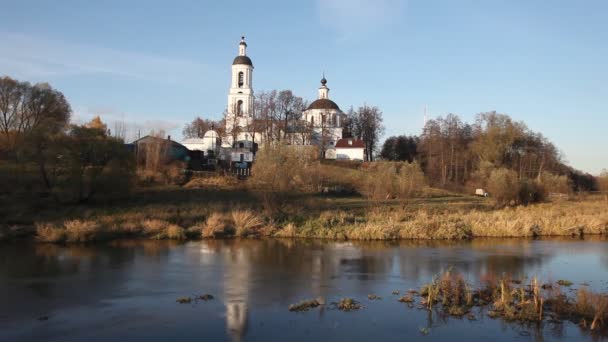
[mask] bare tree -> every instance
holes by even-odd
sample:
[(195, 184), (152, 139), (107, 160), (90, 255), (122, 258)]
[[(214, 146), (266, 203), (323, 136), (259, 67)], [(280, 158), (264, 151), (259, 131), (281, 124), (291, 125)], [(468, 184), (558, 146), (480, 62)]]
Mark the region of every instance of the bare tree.
[(57, 132), (65, 128), (71, 115), (71, 107), (62, 93), (54, 89), (46, 83), (37, 84), (33, 86), (26, 82), (20, 82), (4, 76), (0, 81), (0, 131), (2, 135), (2, 144), (8, 150), (14, 151), (20, 142), (30, 133), (36, 130), (41, 130), (50, 134)]
[(384, 130), (382, 114), (378, 107), (364, 104), (356, 111), (350, 111), (349, 118), (353, 136), (362, 140), (365, 145), (365, 161), (372, 161), (378, 145), (380, 136), (383, 134)]
[(210, 130), (220, 126), (220, 123), (212, 120), (207, 119), (203, 119), (200, 117), (196, 117), (193, 121), (185, 125), (184, 129), (182, 130), (182, 134), (184, 138), (203, 138), (205, 133)]

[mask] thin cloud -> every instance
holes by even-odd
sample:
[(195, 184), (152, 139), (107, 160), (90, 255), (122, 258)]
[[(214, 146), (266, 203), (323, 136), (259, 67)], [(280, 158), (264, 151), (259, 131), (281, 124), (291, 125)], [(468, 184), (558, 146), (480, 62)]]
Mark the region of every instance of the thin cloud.
[(319, 19), (321, 24), (336, 31), (342, 38), (349, 39), (355, 36), (368, 34), (383, 28), (401, 19), (404, 15), (407, 4), (407, 0), (317, 0), (317, 6), (319, 13)]
[(100, 47), (77, 44), (22, 34), (5, 32), (0, 32), (0, 40), (2, 44), (2, 52), (0, 56), (0, 74), (9, 74), (19, 78), (34, 79), (43, 79), (53, 76), (65, 76), (87, 74), (109, 74), (128, 78), (172, 84), (180, 83), (186, 80), (193, 82), (201, 77), (206, 68), (204, 65), (189, 61)]

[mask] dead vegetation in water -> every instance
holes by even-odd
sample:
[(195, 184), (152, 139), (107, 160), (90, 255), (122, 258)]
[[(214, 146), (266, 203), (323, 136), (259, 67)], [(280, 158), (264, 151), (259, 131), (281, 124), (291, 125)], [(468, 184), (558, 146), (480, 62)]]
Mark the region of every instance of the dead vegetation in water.
[(314, 299), (310, 300), (304, 300), (300, 302), (295, 304), (291, 304), (288, 309), (293, 312), (300, 312), (307, 311), (313, 308), (315, 308), (321, 305), (322, 301), (318, 299)]
[(352, 311), (361, 309), (362, 307), (359, 303), (359, 302), (351, 298), (342, 298), (337, 304), (336, 302), (336, 306), (339, 310), (344, 311)]
[(176, 302), (180, 304), (186, 304), (191, 303), (193, 299), (190, 297), (180, 297), (176, 299)]
[(213, 300), (215, 298), (212, 295), (208, 294), (204, 294), (197, 297), (198, 300), (207, 301)]
[[(541, 285), (537, 278), (533, 278), (529, 281), (512, 280), (510, 276), (505, 274), (500, 277), (488, 276), (481, 279), (480, 287), (474, 289), (470, 284), (466, 282), (461, 274), (450, 269), (435, 277), (432, 282), (423, 286), (417, 295), (420, 297), (419, 308), (429, 310), (439, 311), (449, 316), (466, 317), (470, 320), (476, 320), (475, 315), (471, 312), (474, 307), (487, 309), (487, 315), (491, 318), (499, 318), (509, 322), (532, 323), (539, 323), (544, 321), (559, 322), (566, 320), (576, 323), (583, 329), (595, 332), (608, 333), (608, 294), (591, 292), (584, 286), (575, 290), (575, 296), (568, 296), (562, 292), (560, 288), (572, 286), (571, 282), (560, 281), (550, 284)], [(410, 293), (397, 301), (411, 304), (414, 300), (414, 294)]]

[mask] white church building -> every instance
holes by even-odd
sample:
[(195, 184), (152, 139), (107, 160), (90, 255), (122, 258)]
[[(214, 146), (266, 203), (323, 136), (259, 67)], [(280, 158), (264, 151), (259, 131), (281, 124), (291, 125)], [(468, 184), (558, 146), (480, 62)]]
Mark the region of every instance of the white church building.
[[(228, 102), (225, 119), (225, 132), (221, 142), (222, 152), (220, 152), (224, 159), (233, 158), (236, 152), (240, 153), (240, 159), (251, 160), (251, 156), (241, 154), (247, 151), (253, 152), (254, 142), (263, 144), (263, 135), (259, 132), (253, 133), (254, 116), (253, 65), (252, 61), (247, 55), (247, 44), (243, 36), (239, 44), (238, 55), (234, 58), (231, 69), (231, 83), (228, 95)], [(325, 77), (323, 76), (316, 100), (312, 102), (302, 114), (302, 126), (310, 130), (310, 137), (304, 144), (318, 146), (326, 159), (363, 159), (363, 147), (360, 141), (352, 138), (343, 141), (342, 125), (345, 115), (336, 103), (329, 98), (329, 90)], [(342, 153), (337, 153), (336, 146), (342, 146)], [(302, 144), (301, 138), (298, 143)], [(346, 154), (344, 149), (349, 150)]]

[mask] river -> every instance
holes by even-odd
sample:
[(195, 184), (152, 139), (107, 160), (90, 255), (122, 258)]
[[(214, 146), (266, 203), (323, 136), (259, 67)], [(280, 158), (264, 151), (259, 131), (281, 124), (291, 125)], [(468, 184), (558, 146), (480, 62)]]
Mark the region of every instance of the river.
[[(65, 246), (27, 242), (0, 244), (0, 341), (105, 341), (115, 338), (123, 340), (284, 341), (339, 340), (360, 341), (379, 340), (396, 341), (424, 339), (429, 341), (480, 340), (506, 341), (521, 340), (592, 340), (593, 336), (569, 322), (558, 324), (546, 322), (539, 326), (504, 322), (479, 312), (476, 320), (454, 318), (400, 304), (392, 291), (404, 292), (429, 282), (434, 275), (451, 267), (462, 272), (472, 284), (485, 275), (508, 273), (519, 278), (537, 276), (545, 281), (564, 279), (574, 282), (573, 288), (587, 286), (596, 291), (608, 292), (608, 241), (598, 238), (585, 240), (565, 239), (535, 240), (477, 240), (456, 243), (436, 242), (334, 242), (303, 240), (213, 240), (184, 242), (162, 241), (118, 241), (88, 245), (71, 245)], [(325, 298), (326, 305), (304, 312), (288, 312), (289, 304), (316, 297)], [(335, 310), (330, 303), (351, 296), (364, 306), (361, 310), (350, 312)], [(215, 299), (182, 304), (175, 302), (178, 297), (192, 297), (208, 293)], [(383, 299), (372, 301), (367, 298), (367, 294), (376, 294)]]

